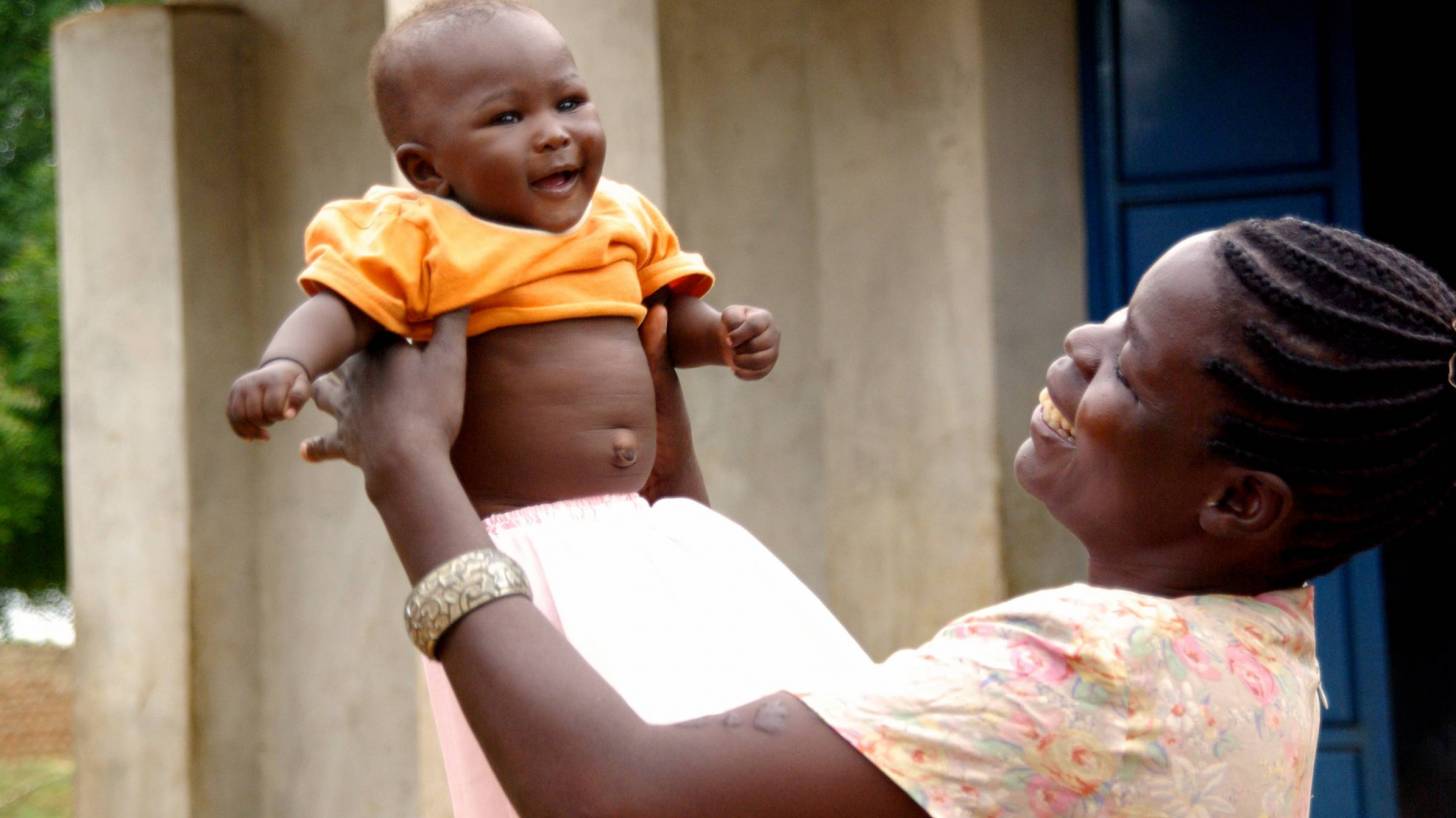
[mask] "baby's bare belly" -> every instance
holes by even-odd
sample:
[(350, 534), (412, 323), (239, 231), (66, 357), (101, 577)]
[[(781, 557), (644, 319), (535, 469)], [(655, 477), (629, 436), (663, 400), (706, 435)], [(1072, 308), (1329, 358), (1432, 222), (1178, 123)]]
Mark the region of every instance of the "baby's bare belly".
[(633, 493), (641, 488), (649, 474), (655, 452), (654, 395), (649, 371), (633, 322), (624, 318), (586, 318), (499, 329), (469, 340), (466, 401), (461, 432), (452, 453), (455, 468), (478, 513), (482, 516), (518, 507), (604, 493)]

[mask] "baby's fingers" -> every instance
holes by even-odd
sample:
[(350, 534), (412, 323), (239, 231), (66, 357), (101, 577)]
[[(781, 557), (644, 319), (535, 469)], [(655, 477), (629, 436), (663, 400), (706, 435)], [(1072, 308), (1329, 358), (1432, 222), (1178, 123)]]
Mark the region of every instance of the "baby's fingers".
[(779, 332), (771, 327), (763, 332), (733, 347), (734, 356), (762, 352), (777, 349), (779, 345)]
[(766, 310), (740, 305), (736, 305), (723, 309), (722, 320), (727, 331), (727, 342), (730, 347), (736, 348), (750, 339), (761, 335), (773, 326), (773, 316)]
[(744, 380), (757, 380), (766, 377), (772, 370), (778, 356), (778, 351), (776, 347), (761, 351), (744, 354), (735, 354), (732, 359), (731, 368), (737, 378)]
[(269, 440), (268, 432), (263, 428), (260, 411), (261, 403), (258, 386), (251, 384), (234, 385), (230, 393), (227, 411), (229, 422), (236, 435), (247, 440)]

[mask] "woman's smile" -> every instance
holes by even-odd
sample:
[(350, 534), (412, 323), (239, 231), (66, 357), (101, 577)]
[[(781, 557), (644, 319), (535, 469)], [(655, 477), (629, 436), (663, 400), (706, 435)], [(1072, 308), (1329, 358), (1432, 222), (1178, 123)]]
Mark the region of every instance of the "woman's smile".
[(1074, 421), (1068, 419), (1057, 407), (1050, 395), (1049, 389), (1044, 387), (1039, 394), (1038, 398), (1039, 404), (1038, 411), (1034, 413), (1034, 420), (1039, 420), (1059, 437), (1068, 443), (1075, 445), (1076, 438)]

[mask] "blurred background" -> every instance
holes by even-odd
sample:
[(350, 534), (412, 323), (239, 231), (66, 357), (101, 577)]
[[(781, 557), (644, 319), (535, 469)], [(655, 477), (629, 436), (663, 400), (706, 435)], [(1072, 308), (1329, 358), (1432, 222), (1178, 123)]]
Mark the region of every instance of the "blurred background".
[[(688, 375), (696, 429), (716, 504), (775, 548), (876, 655), (922, 640), (951, 615), (1025, 591), (1081, 578), (1081, 550), (1016, 489), (1007, 470), (1046, 367), (1067, 327), (1120, 306), (1149, 262), (1177, 237), (1242, 216), (1293, 213), (1362, 230), (1451, 275), (1449, 147), (1439, 120), (1452, 71), (1434, 5), (1342, 0), (538, 0), (571, 42), (612, 134), (608, 172), (658, 199), (689, 247), (707, 254), (722, 278), (716, 298), (769, 305), (786, 328), (786, 356), (774, 378), (750, 391), (697, 371)], [(300, 230), (320, 203), (391, 179), (390, 161), (366, 101), (363, 69), (372, 40), (411, 0), (246, 0), (181, 4), (0, 0), (0, 817), (447, 815), (433, 742), (396, 612), (405, 587), (352, 473), (308, 471), (291, 458), (291, 444), (321, 426), (304, 417), (269, 447), (240, 447), (221, 423), (221, 394), (295, 302)], [(1320, 652), (1330, 699), (1317, 769), (1315, 817), (1456, 817), (1456, 710), (1446, 682), (1456, 636), (1445, 624), (1446, 572), (1435, 567), (1450, 538), (1424, 549), (1369, 554), (1319, 584)]]

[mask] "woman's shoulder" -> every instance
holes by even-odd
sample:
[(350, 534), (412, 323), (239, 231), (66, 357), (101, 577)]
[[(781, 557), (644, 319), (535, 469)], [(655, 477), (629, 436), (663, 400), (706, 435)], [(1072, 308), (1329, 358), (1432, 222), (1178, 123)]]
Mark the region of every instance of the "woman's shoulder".
[(966, 614), (951, 622), (941, 631), (940, 636), (956, 638), (976, 633), (972, 625), (996, 625), (1014, 628), (1029, 628), (1052, 633), (1080, 631), (1139, 618), (1157, 618), (1170, 615), (1174, 610), (1169, 601), (1123, 590), (1077, 583), (1026, 593)]

